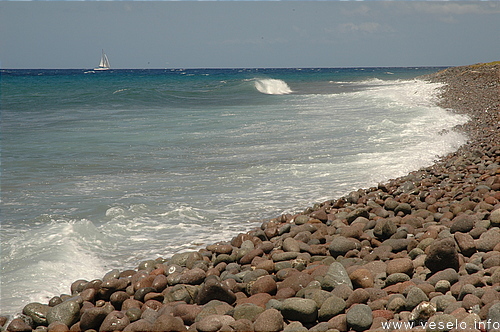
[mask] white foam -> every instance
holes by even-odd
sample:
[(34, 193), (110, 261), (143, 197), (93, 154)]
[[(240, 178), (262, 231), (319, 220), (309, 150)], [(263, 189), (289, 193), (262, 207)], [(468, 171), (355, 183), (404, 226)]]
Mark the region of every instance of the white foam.
[(255, 88), (260, 92), (265, 94), (276, 95), (281, 95), (288, 94), (292, 93), (292, 91), (285, 81), (277, 79), (259, 79), (255, 81)]
[(3, 245), (2, 260), (2, 278), (1, 282), (2, 294), (0, 301), (1, 312), (8, 313), (20, 312), (23, 306), (31, 302), (47, 303), (50, 298), (56, 295), (70, 293), (69, 287), (73, 281), (80, 279), (91, 280), (103, 276), (106, 269), (104, 262), (94, 255), (95, 247), (101, 245), (105, 240), (92, 223), (85, 220), (77, 222), (66, 222), (54, 221), (37, 228), (27, 229)]

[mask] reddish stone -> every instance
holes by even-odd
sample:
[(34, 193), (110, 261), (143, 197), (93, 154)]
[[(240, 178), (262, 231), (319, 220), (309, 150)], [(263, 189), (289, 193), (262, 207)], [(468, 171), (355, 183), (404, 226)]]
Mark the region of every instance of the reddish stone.
[(381, 317), (386, 319), (389, 320), (393, 318), (394, 318), (394, 312), (390, 310), (376, 310), (372, 311), (373, 318)]
[(191, 325), (194, 323), (197, 316), (202, 310), (203, 309), (201, 306), (182, 303), (181, 303), (175, 306), (174, 307), (172, 312), (174, 316), (176, 316), (180, 317), (183, 321), (185, 325)]
[(333, 329), (336, 329), (340, 331), (341, 332), (347, 332), (348, 330), (347, 323), (346, 314), (341, 314), (331, 318), (328, 322), (329, 326)]
[(299, 272), (301, 273), (295, 273), (285, 279), (278, 285), (278, 289), (285, 288), (291, 288), (295, 290), (296, 292), (303, 288), (305, 288), (308, 284), (314, 280), (312, 276), (306, 273), (305, 273)]
[(281, 288), (276, 294), (276, 299), (280, 300), (288, 298), (295, 296), (296, 292), (295, 290), (289, 287), (287, 288)]
[(262, 307), (265, 308), (267, 303), (272, 297), (270, 294), (266, 293), (259, 293), (243, 299), (239, 299), (236, 303), (238, 305), (245, 303), (251, 303)]
[(253, 259), (257, 256), (261, 256), (265, 253), (264, 252), (262, 249), (258, 248), (252, 250), (243, 256), (240, 260), (240, 264), (244, 265), (246, 264), (250, 264)]
[(395, 273), (404, 273), (410, 276), (410, 278), (413, 274), (413, 269), (414, 271), (412, 259), (408, 258), (397, 258), (386, 262), (387, 269), (386, 270), (388, 275)]
[(261, 313), (256, 319), (254, 323), (254, 331), (258, 332), (262, 331), (275, 332), (282, 331), (284, 326), (284, 322), (282, 314), (278, 310), (274, 309), (268, 309)]
[(253, 284), (250, 285), (249, 290), (250, 295), (254, 295), (260, 293), (268, 293), (272, 295), (276, 294), (277, 289), (277, 285), (275, 281), (272, 276), (269, 275), (258, 278)]
[(369, 288), (374, 286), (374, 278), (372, 274), (369, 270), (363, 268), (359, 268), (350, 273), (349, 275), (349, 279), (350, 278), (355, 288)]
[(163, 314), (156, 319), (152, 327), (152, 331), (187, 331), (187, 330), (181, 318), (168, 314)]

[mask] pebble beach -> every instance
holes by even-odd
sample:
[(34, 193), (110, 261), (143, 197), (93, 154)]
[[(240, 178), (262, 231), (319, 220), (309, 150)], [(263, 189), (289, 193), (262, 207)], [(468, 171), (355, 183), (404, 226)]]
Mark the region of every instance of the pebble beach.
[(450, 111), (466, 115), (471, 119), (459, 128), (467, 134), (469, 142), (430, 166), (371, 188), (358, 189), (345, 196), (316, 204), (295, 215), (281, 215), (262, 223), (260, 228), (238, 235), (227, 241), (211, 244), (199, 250), (175, 254), (171, 257), (144, 261), (135, 270), (111, 270), (99, 280), (75, 280), (68, 288), (67, 294), (57, 294), (47, 303), (30, 303), (16, 317), (0, 316), (0, 329), (10, 331), (321, 331), (500, 331), (500, 62), (450, 68), (421, 78), (428, 81), (444, 83), (438, 105)]

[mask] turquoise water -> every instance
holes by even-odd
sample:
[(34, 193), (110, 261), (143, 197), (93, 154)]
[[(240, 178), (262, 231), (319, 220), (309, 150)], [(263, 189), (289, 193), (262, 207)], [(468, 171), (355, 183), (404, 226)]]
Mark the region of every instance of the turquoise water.
[(449, 129), (467, 120), (435, 106), (436, 95), (440, 85), (422, 82), (414, 77), (439, 70), (435, 68), (354, 68), (350, 69), (220, 69), (192, 70), (121, 70), (102, 72), (75, 70), (5, 70), (1, 71), (2, 149), (1, 313), (11, 314), (33, 301), (45, 302), (52, 296), (68, 292), (72, 281), (82, 278), (91, 279), (101, 277), (112, 268), (135, 268), (141, 260), (170, 256), (176, 252), (195, 249), (216, 241), (228, 239), (282, 213), (299, 212), (314, 203), (338, 197), (361, 187), (367, 187), (430, 164), (439, 156), (451, 152), (466, 141), (466, 137)]

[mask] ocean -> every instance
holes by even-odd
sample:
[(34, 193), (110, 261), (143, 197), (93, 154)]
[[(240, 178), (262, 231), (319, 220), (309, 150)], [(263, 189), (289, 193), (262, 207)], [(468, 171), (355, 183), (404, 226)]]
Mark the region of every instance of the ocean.
[(74, 280), (99, 278), (112, 269), (136, 268), (141, 261), (161, 257), (167, 258), (177, 252), (195, 250), (217, 241), (227, 240), (283, 213), (297, 213), (316, 203), (340, 197), (359, 188), (366, 188), (432, 164), (437, 158), (457, 149), (468, 138), (452, 129), (468, 119), (435, 106), (441, 84), (427, 83), (416, 78), (442, 68), (420, 68), (234, 69), (113, 70), (100, 72), (78, 70), (0, 70), (2, 123), (1, 172), (1, 291), (0, 314), (14, 314), (30, 301), (46, 303), (53, 296), (68, 292)]

